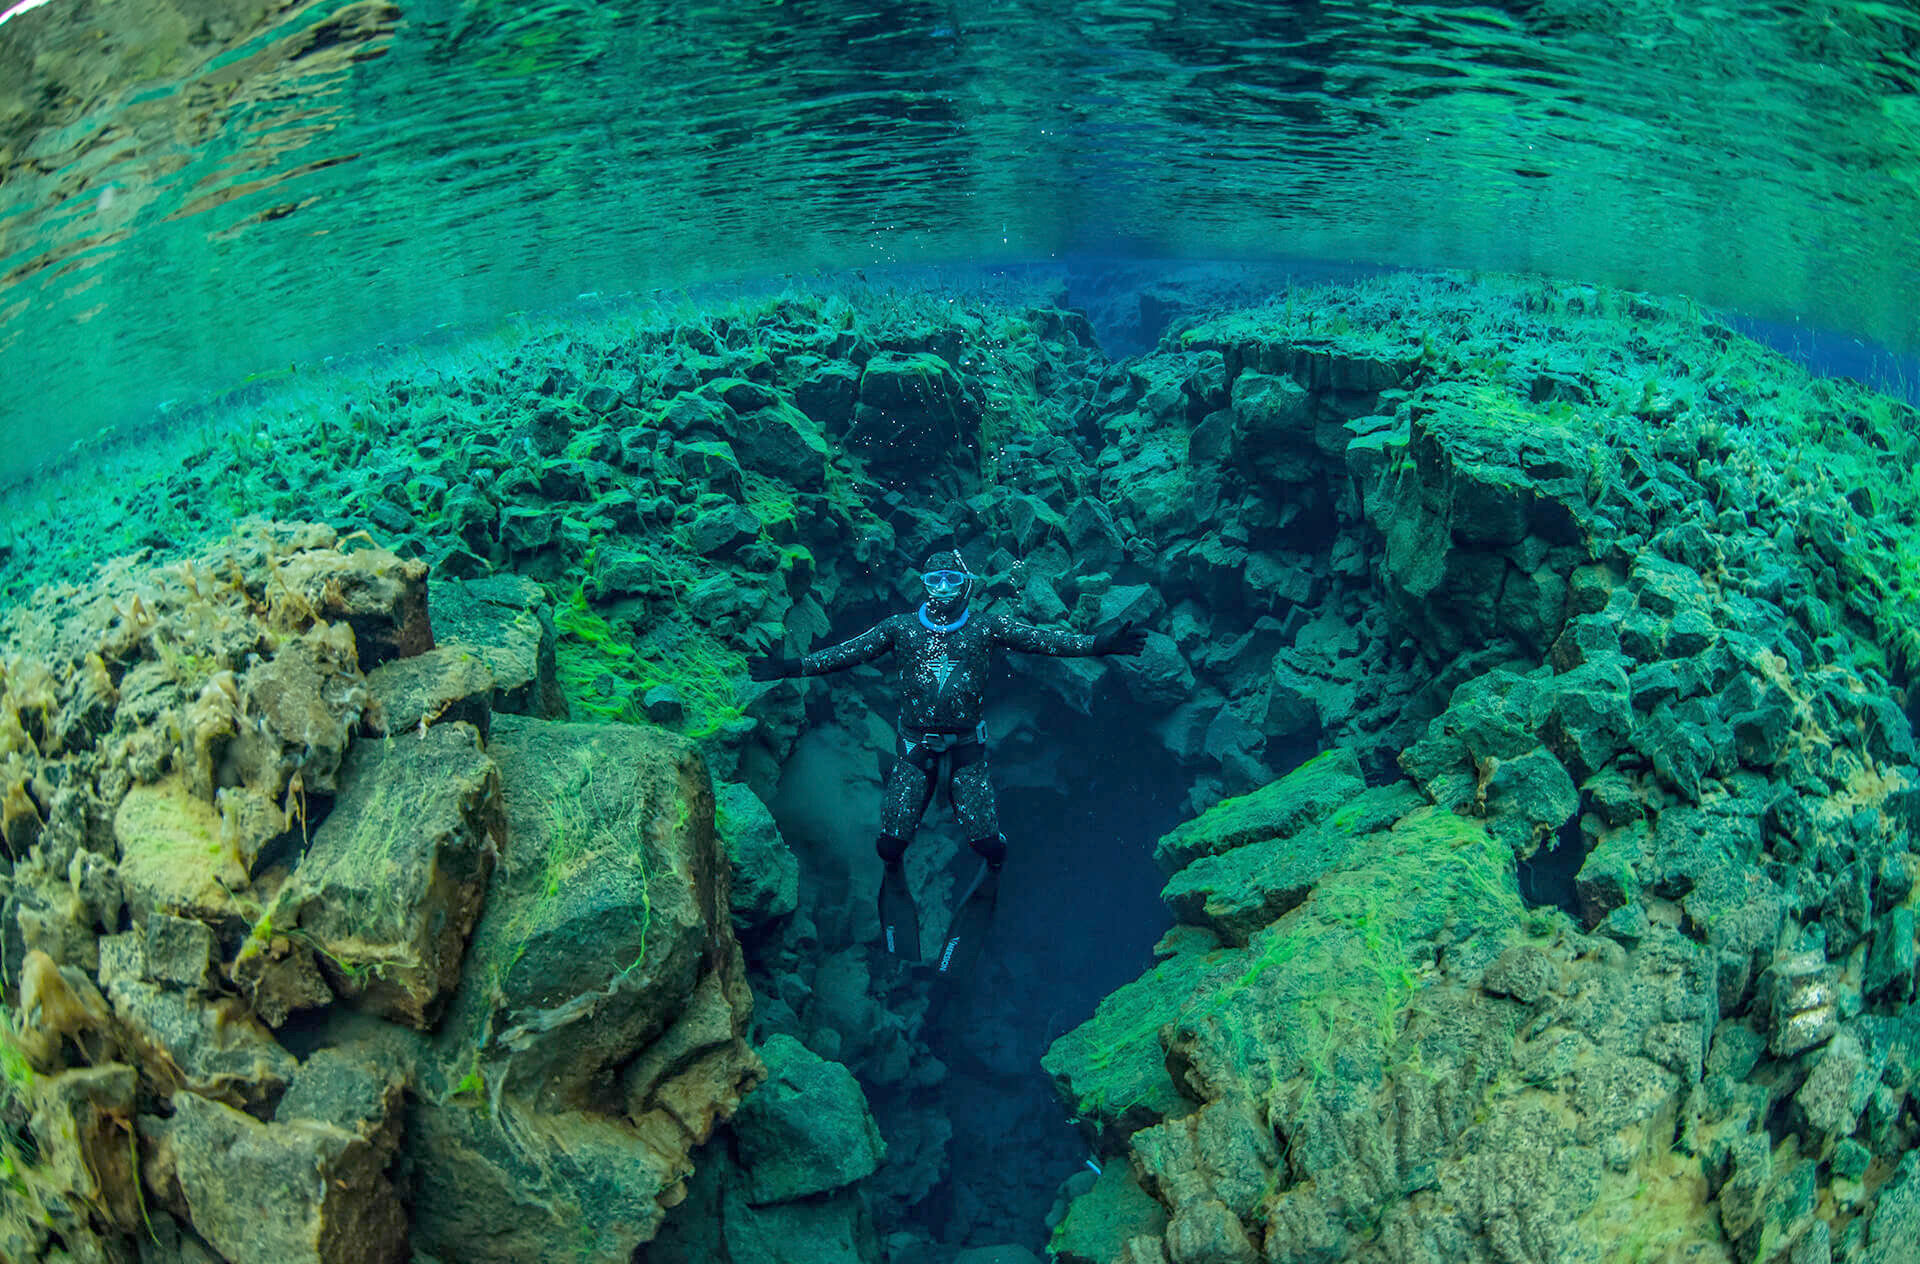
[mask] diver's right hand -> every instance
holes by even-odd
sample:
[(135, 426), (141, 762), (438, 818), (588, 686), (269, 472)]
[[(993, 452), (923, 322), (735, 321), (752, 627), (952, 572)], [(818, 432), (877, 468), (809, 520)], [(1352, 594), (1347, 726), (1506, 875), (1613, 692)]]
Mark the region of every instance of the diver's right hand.
[(750, 678), (754, 681), (761, 682), (783, 679), (801, 675), (801, 660), (797, 659), (771, 656), (752, 656), (747, 659)]

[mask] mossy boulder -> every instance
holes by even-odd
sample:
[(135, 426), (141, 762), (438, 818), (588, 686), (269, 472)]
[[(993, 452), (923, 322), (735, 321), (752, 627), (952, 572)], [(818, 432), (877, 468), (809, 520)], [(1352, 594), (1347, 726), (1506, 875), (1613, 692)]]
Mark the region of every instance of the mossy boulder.
[(797, 857), (785, 843), (768, 809), (748, 787), (733, 782), (716, 786), (716, 830), (729, 859), (731, 871), (731, 903), (734, 914), (745, 926), (756, 927), (794, 912), (798, 899), (799, 866)]
[(192, 794), (182, 779), (170, 778), (157, 784), (132, 787), (121, 801), (114, 817), (114, 834), (120, 851), (119, 872), (125, 899), (136, 920), (157, 913), (190, 918), (216, 925), (248, 921), (233, 893), (247, 886), (247, 872), (233, 848), (223, 843), (220, 815), (212, 805)]
[(468, 932), (479, 912), (506, 829), (498, 775), (473, 726), (457, 722), (355, 745), (342, 772), (343, 792), (313, 837), (311, 847), (271, 910), (276, 930), (297, 935), (320, 952), (334, 989), (380, 1015), (423, 1029), (432, 1025), (447, 994), (458, 979)]
[(1243, 946), (1252, 935), (1303, 902), (1323, 876), (1347, 861), (1356, 837), (1384, 827), (1423, 802), (1410, 786), (1402, 784), (1359, 793), (1325, 819), (1284, 836), (1257, 840), (1216, 855), (1200, 856), (1171, 878), (1162, 892), (1162, 898), (1180, 921), (1211, 928), (1226, 943)]
[(1200, 950), (1177, 953), (1107, 995), (1099, 1004), (1093, 1017), (1055, 1040), (1042, 1057), (1042, 1067), (1051, 1076), (1060, 1099), (1070, 1107), (1101, 1153), (1118, 1153), (1132, 1132), (1182, 1108), (1184, 1100), (1168, 1073), (1161, 1032), (1210, 973), (1229, 958), (1222, 953)]
[(787, 1202), (845, 1187), (875, 1172), (887, 1153), (862, 1090), (846, 1066), (820, 1058), (790, 1036), (775, 1035), (758, 1051), (767, 1068), (767, 1081), (744, 1101), (732, 1124), (741, 1162), (750, 1177), (749, 1201), (757, 1205)]
[(1200, 856), (1218, 855), (1255, 841), (1287, 837), (1321, 819), (1366, 788), (1355, 754), (1338, 748), (1316, 757), (1284, 776), (1245, 795), (1218, 803), (1199, 817), (1176, 828), (1156, 843), (1155, 858), (1164, 871), (1172, 875)]
[(509, 839), (472, 937), (462, 981), (433, 1040), (403, 1141), (415, 1179), (414, 1245), (435, 1255), (487, 1264), (541, 1258), (623, 1262), (655, 1234), (693, 1169), (691, 1155), (762, 1074), (744, 1035), (752, 1001), (728, 917), (728, 868), (714, 832), (712, 786), (694, 744), (657, 728), (608, 724), (567, 724), (500, 715), (488, 749), (500, 772)]
[(551, 602), (538, 584), (523, 576), (504, 574), (430, 586), (431, 615), (441, 646), (471, 650), (494, 679), (493, 710), (553, 719), (567, 717), (567, 703), (556, 677), (556, 629)]
[(399, 734), (431, 724), (456, 721), (470, 724), (484, 739), (490, 729), (495, 680), (478, 653), (469, 646), (447, 645), (383, 664), (368, 674), (367, 686), (377, 704), (383, 733)]
[(195, 1230), (229, 1259), (281, 1260), (296, 1264), (395, 1264), (408, 1258), (406, 1218), (394, 1188), (383, 1172), (387, 1152), (356, 1133), (322, 1122), (265, 1123), (241, 1111), (186, 1091), (174, 1094), (169, 1119), (143, 1121), (143, 1133), (166, 1155)]
[(1139, 1236), (1158, 1236), (1167, 1225), (1167, 1209), (1142, 1190), (1128, 1163), (1116, 1161), (1105, 1164), (1091, 1188), (1072, 1200), (1062, 1221), (1056, 1226), (1048, 1244), (1050, 1256), (1061, 1264), (1108, 1264), (1120, 1256), (1129, 1240)]
[(728, 915), (729, 874), (713, 828), (714, 796), (706, 767), (693, 744), (660, 729), (640, 726), (557, 723), (501, 716), (488, 752), (499, 768), (508, 839), (473, 937), (462, 986), (437, 1042), (457, 1061), (481, 1058), (489, 1078), (546, 1109), (582, 1108), (606, 1097), (608, 1077), (675, 1025), (708, 975), (726, 980), (723, 996), (742, 1022), (748, 1007), (735, 986), (738, 954)]

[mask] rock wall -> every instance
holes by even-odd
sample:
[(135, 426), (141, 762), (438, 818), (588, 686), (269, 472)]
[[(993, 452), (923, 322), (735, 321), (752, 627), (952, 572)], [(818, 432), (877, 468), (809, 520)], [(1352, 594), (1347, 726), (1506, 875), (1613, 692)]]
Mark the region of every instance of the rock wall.
[(121, 560), (6, 617), (6, 862), (0, 876), (5, 973), (0, 1148), (8, 1184), (0, 1232), (7, 1259), (236, 1261), (580, 1258), (626, 1262), (684, 1195), (693, 1151), (762, 1075), (744, 1034), (752, 1003), (728, 912), (730, 879), (705, 762), (687, 740), (646, 728), (567, 724), (541, 716), (566, 707), (553, 676), (552, 617), (538, 588), (501, 581), (429, 587), (425, 564), (339, 539), (329, 527), (265, 525), (173, 567)]

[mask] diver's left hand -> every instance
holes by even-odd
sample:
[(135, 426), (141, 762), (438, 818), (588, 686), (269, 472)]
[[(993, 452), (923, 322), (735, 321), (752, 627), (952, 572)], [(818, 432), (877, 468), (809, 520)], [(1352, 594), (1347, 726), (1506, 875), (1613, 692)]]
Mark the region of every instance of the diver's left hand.
[(1130, 620), (1109, 631), (1097, 634), (1093, 653), (1097, 655), (1114, 655), (1137, 656), (1143, 652), (1147, 636), (1146, 631), (1138, 627)]

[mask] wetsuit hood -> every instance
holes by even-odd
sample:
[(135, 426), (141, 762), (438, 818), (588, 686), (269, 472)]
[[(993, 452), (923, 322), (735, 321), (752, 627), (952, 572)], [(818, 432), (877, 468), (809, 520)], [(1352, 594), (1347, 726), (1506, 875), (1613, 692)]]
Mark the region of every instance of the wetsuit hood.
[(936, 624), (950, 624), (962, 618), (967, 612), (974, 586), (974, 577), (958, 550), (943, 550), (929, 556), (920, 577), (926, 594), (925, 614)]

